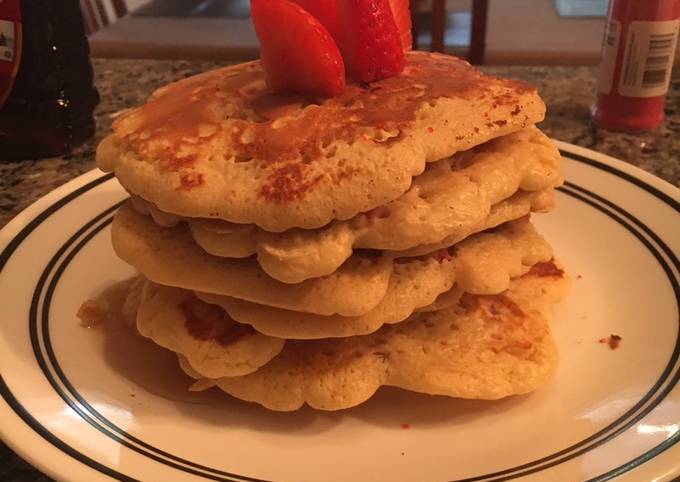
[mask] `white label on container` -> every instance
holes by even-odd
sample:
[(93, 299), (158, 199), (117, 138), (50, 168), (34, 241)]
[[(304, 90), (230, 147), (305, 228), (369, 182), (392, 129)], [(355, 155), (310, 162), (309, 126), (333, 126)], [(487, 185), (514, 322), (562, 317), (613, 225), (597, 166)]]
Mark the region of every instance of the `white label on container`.
[(626, 39), (625, 50), (619, 84), (619, 91), (621, 95), (631, 97), (652, 97), (665, 95), (668, 89), (680, 24), (680, 19), (667, 21), (634, 21), (630, 23)]
[(599, 70), (598, 83), (598, 92), (605, 94), (609, 94), (612, 88), (614, 73), (619, 45), (621, 30), (621, 24), (618, 20), (610, 19), (605, 28), (602, 45), (602, 56)]

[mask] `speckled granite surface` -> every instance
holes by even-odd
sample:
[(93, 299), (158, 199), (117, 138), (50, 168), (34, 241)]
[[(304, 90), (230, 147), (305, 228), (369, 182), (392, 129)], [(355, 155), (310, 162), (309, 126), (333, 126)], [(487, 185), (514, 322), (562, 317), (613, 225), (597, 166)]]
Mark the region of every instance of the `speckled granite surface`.
[[(610, 132), (595, 128), (590, 121), (589, 109), (595, 90), (595, 69), (590, 67), (516, 67), (489, 67), (484, 70), (494, 74), (522, 78), (537, 85), (548, 106), (548, 116), (542, 127), (550, 136), (597, 150), (632, 163), (676, 185), (680, 185), (680, 69), (676, 68), (666, 105), (666, 121), (663, 127), (653, 132), (636, 135)], [(7, 223), (13, 216), (32, 202), (72, 178), (94, 168), (93, 154), (97, 142), (109, 129), (113, 113), (125, 108), (139, 104), (158, 86), (218, 65), (212, 62), (95, 59), (94, 64), (102, 101), (96, 113), (98, 128), (96, 137), (68, 157), (0, 164), (0, 227)]]
[[(624, 160), (642, 168), (680, 187), (680, 69), (675, 69), (666, 107), (666, 121), (664, 126), (656, 131), (637, 135), (609, 132), (595, 128), (590, 121), (589, 109), (595, 90), (595, 69), (588, 67), (491, 67), (483, 69), (490, 73), (524, 79), (537, 85), (548, 106), (548, 117), (541, 127), (549, 136), (590, 148)], [(98, 141), (108, 132), (113, 114), (122, 109), (139, 104), (158, 86), (218, 65), (212, 62), (96, 59), (94, 63), (97, 82), (102, 101), (96, 113), (98, 128), (96, 137), (67, 157), (10, 163), (0, 163), (0, 227), (31, 203), (65, 182), (95, 167), (93, 156)], [(50, 480), (31, 467), (0, 443), (0, 480), (14, 482), (43, 481)]]

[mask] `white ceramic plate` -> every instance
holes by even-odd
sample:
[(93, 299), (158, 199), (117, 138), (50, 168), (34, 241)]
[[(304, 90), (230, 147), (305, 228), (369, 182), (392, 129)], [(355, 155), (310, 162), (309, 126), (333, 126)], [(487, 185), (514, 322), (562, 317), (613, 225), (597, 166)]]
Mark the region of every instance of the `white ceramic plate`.
[[(116, 258), (109, 243), (109, 225), (113, 212), (126, 195), (113, 178), (95, 170), (52, 192), (19, 215), (0, 233), (0, 299), (2, 303), (0, 334), (0, 432), (4, 440), (22, 456), (56, 479), (95, 481), (112, 477), (124, 480), (173, 481), (183, 480), (390, 481), (610, 480), (670, 480), (680, 474), (680, 350), (679, 317), (680, 194), (676, 188), (620, 161), (560, 142), (566, 161), (567, 184), (560, 190), (556, 212), (533, 218), (574, 276), (572, 295), (557, 308), (553, 325), (563, 361), (555, 380), (536, 393), (495, 402), (463, 401), (384, 389), (362, 406), (333, 414), (304, 409), (293, 413), (274, 413), (216, 392), (186, 393), (187, 380), (177, 369), (175, 357), (113, 324), (87, 329), (74, 316), (81, 302), (131, 274), (131, 269)], [(616, 351), (597, 341), (612, 333), (624, 338)]]

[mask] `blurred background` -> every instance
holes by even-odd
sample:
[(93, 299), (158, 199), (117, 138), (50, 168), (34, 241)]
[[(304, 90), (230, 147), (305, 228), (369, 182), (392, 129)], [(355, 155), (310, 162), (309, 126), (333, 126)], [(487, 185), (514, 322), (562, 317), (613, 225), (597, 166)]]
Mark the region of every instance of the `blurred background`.
[[(598, 64), (608, 0), (410, 0), (416, 48), (446, 52), (465, 57), (475, 64), (562, 65)], [(97, 57), (248, 60), (258, 57), (257, 40), (249, 18), (249, 0), (80, 0), (85, 17), (93, 55)]]

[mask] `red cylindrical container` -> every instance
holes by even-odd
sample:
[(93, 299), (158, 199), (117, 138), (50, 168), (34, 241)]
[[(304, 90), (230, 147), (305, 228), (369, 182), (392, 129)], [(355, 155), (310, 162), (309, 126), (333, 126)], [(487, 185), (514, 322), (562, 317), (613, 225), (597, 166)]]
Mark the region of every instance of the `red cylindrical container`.
[(592, 109), (593, 119), (597, 125), (608, 129), (630, 131), (654, 129), (663, 123), (665, 98), (668, 89), (680, 24), (680, 0), (611, 0), (605, 33), (598, 82), (598, 97)]

